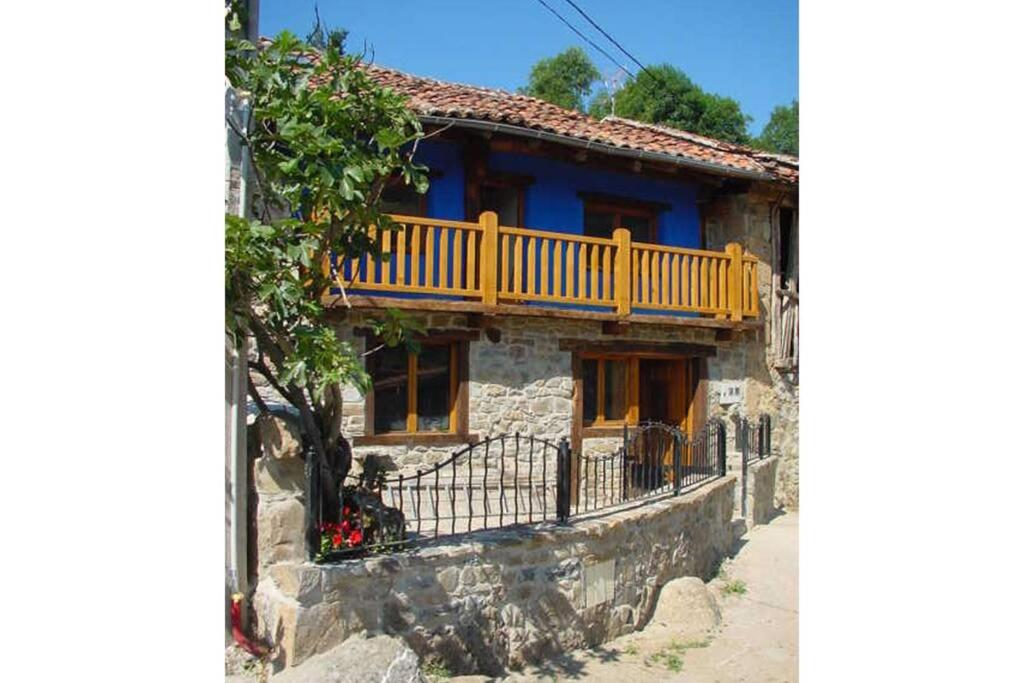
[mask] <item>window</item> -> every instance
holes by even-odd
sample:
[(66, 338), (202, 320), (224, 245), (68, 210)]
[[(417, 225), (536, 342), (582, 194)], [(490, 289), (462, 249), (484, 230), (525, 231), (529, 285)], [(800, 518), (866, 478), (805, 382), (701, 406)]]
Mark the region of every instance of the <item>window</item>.
[(628, 380), (630, 375), (630, 363), (628, 358), (607, 357), (585, 357), (581, 360), (583, 399), (583, 426), (600, 426), (621, 424), (626, 421), (631, 392)]
[(392, 180), (387, 185), (381, 195), (380, 205), (384, 213), (411, 216), (426, 216), (426, 194), (419, 194), (412, 185), (405, 184), (402, 180)]
[(608, 239), (612, 237), (615, 228), (622, 227), (630, 231), (632, 240), (641, 242), (656, 243), (657, 231), (657, 206), (594, 199), (584, 197), (584, 234), (588, 236)]
[(522, 188), (508, 184), (501, 184), (486, 182), (481, 186), (481, 211), (492, 211), (497, 214), (499, 225), (513, 227), (522, 226), (522, 198), (523, 192)]
[(665, 354), (654, 356), (639, 354), (586, 352), (578, 357), (577, 374), (582, 426), (596, 437), (602, 428), (620, 428), (625, 424), (634, 425), (639, 422), (652, 421), (681, 425), (685, 423), (691, 396), (689, 358)]
[(373, 382), (372, 414), (366, 417), (372, 418), (373, 434), (404, 433), (447, 433), (455, 431), (456, 417), (456, 396), (458, 392), (458, 374), (461, 344), (457, 343), (424, 343), (417, 354), (408, 353), (404, 347), (384, 348), (371, 355), (369, 371)]

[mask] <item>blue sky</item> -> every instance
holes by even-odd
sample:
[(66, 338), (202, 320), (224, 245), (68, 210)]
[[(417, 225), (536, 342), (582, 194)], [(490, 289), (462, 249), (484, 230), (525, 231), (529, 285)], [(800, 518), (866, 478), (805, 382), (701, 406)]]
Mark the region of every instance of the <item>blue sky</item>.
[[(775, 105), (786, 104), (798, 97), (798, 0), (574, 0), (591, 17), (644, 64), (670, 63), (680, 68), (705, 89), (738, 100), (744, 112), (754, 117), (748, 130), (759, 134)], [(361, 50), (364, 41), (374, 49), (375, 62), (419, 75), (445, 80), (513, 90), (526, 82), (531, 64), (575, 44), (587, 50), (599, 70), (610, 75), (618, 68), (586, 43), (535, 0), (319, 0), (320, 14), (326, 24), (349, 29), (348, 50)], [(262, 0), (260, 6), (260, 33), (270, 36), (286, 28), (304, 37), (313, 21), (313, 0)], [(563, 0), (544, 0), (634, 74), (637, 67), (611, 45)]]

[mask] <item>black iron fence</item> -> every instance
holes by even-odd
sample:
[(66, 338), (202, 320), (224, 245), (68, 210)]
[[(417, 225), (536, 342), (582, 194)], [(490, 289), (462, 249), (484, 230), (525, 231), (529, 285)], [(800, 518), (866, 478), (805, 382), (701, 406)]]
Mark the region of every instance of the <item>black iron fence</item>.
[(356, 486), (375, 491), (385, 505), (399, 510), (405, 518), (409, 541), (513, 525), (556, 520), (557, 455), (561, 446), (545, 439), (515, 434), (490, 437), (461, 449), (439, 464), (428, 469), (367, 482), (366, 473), (350, 478)]
[(737, 431), (737, 446), (741, 451), (744, 463), (765, 458), (771, 454), (771, 418), (766, 414), (761, 414), (755, 423), (745, 417), (741, 418)]
[[(444, 536), (544, 522), (569, 523), (572, 518), (622, 505), (680, 494), (726, 474), (726, 425), (721, 419), (711, 419), (692, 437), (677, 427), (656, 422), (624, 428), (621, 442), (605, 454), (573, 454), (566, 438), (557, 441), (517, 434), (494, 436), (460, 449), (433, 467), (395, 475), (369, 468), (359, 475), (347, 477), (340, 493), (341, 521), (326, 525), (311, 514), (307, 519), (311, 559), (332, 560), (380, 549), (402, 547)], [(754, 457), (764, 457), (770, 450), (770, 421), (763, 415), (755, 425), (743, 419), (736, 437), (743, 454), (743, 466)], [(311, 480), (308, 500), (319, 500), (320, 494)]]
[(625, 502), (657, 497), (670, 493), (675, 494), (725, 473), (725, 424), (718, 419), (710, 421), (692, 440), (679, 428), (655, 422), (624, 428), (622, 444), (611, 453), (578, 456), (573, 474), (571, 510), (576, 515), (615, 506)]

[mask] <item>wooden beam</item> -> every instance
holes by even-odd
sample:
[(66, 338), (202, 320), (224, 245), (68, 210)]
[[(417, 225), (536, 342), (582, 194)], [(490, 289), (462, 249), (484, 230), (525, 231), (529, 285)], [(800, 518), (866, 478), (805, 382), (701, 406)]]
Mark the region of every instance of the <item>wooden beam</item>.
[[(429, 328), (425, 333), (413, 335), (419, 340), (444, 341), (478, 341), (480, 338), (480, 330), (447, 329)], [(361, 326), (353, 328), (353, 335), (361, 337), (372, 338), (376, 335), (371, 328)]]
[[(349, 302), (353, 308), (368, 309), (379, 309), (396, 308), (404, 310), (417, 310), (431, 312), (482, 313), (486, 316), (518, 316), (603, 321), (616, 321), (632, 324), (643, 324), (718, 329), (733, 329), (741, 331), (753, 331), (763, 328), (763, 320), (734, 321), (723, 319), (650, 314), (632, 314), (625, 318), (611, 311), (606, 312), (547, 307), (536, 305), (501, 304), (490, 306), (477, 301), (463, 301), (412, 299), (366, 295), (349, 295)], [(333, 320), (343, 319), (346, 308), (343, 303), (336, 303), (328, 312)]]
[(629, 329), (629, 324), (622, 321), (602, 321), (602, 334), (616, 336), (625, 334)]
[(715, 346), (685, 342), (656, 342), (650, 341), (571, 339), (564, 338), (559, 340), (559, 349), (563, 351), (574, 351), (588, 353), (620, 353), (634, 355), (673, 356), (703, 357), (714, 356), (718, 353)]

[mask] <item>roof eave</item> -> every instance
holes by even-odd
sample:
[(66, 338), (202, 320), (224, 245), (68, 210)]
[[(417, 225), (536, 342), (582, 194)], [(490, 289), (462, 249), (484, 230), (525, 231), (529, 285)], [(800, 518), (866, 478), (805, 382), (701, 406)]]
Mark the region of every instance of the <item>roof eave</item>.
[(503, 133), (521, 137), (538, 139), (583, 149), (640, 160), (653, 160), (672, 164), (684, 168), (728, 177), (769, 182), (785, 182), (767, 173), (752, 171), (670, 154), (616, 146), (591, 140), (586, 140), (566, 135), (504, 123), (467, 118), (418, 114), (418, 118), (425, 123), (439, 125), (450, 125), (477, 130)]

